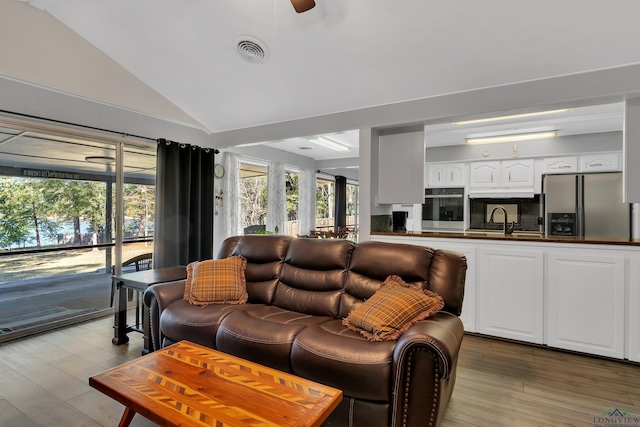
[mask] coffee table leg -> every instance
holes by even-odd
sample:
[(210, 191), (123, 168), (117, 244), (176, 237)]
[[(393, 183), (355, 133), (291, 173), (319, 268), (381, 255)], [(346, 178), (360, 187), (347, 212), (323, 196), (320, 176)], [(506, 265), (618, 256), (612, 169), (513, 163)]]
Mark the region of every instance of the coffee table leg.
[(126, 407), (122, 417), (119, 424), (118, 423), (118, 427), (128, 427), (130, 424), (135, 414), (134, 410), (128, 407)]
[(126, 290), (122, 288), (122, 282), (116, 282), (116, 297), (114, 311), (114, 336), (111, 342), (115, 345), (119, 345), (127, 343), (129, 339), (127, 335), (127, 324), (126, 326), (127, 318), (127, 309)]

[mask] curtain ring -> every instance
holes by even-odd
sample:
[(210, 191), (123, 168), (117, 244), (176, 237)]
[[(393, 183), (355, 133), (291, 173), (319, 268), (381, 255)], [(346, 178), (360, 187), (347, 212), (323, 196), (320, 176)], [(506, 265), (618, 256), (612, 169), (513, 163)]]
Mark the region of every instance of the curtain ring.
[(180, 148), (186, 148), (186, 144), (180, 144)]

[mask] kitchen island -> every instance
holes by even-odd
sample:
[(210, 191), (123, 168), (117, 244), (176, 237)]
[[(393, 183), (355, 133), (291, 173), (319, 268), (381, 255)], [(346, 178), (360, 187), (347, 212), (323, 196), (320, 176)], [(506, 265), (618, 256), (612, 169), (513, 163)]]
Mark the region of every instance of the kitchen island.
[(371, 232), (372, 237), (377, 236), (406, 237), (412, 237), (456, 239), (475, 239), (501, 241), (532, 241), (548, 243), (570, 243), (608, 245), (621, 245), (640, 246), (640, 239), (634, 238), (613, 238), (564, 236), (546, 236), (540, 232), (524, 231), (515, 231), (511, 234), (505, 234), (501, 232), (492, 230), (469, 229), (465, 232), (435, 231), (411, 232)]
[(407, 243), (461, 252), (467, 257), (468, 266), (464, 305), (461, 317), (467, 331), (614, 358), (640, 362), (640, 240), (558, 236), (547, 236), (532, 232), (515, 232), (511, 236), (488, 230), (470, 230), (466, 232), (372, 232), (370, 240), (398, 243)]

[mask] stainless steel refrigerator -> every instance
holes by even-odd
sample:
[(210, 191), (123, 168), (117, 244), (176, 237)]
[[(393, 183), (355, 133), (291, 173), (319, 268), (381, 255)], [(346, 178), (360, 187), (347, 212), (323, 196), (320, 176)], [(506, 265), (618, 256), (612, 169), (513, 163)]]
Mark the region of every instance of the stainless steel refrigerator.
[(622, 202), (622, 172), (602, 173), (550, 175), (543, 175), (543, 194), (545, 229), (545, 235), (627, 238), (631, 236), (631, 211), (630, 204)]

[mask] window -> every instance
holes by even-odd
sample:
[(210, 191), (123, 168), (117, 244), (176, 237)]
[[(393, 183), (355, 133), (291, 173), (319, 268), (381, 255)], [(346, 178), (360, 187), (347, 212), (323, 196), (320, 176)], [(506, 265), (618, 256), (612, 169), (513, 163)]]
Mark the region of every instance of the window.
[(299, 197), (299, 187), (298, 182), (299, 174), (294, 171), (287, 171), (285, 174), (286, 196), (286, 207), (287, 213), (285, 234), (292, 236), (297, 236), (299, 233), (298, 217)]
[(332, 230), (335, 224), (334, 213), (334, 205), (335, 183), (334, 181), (321, 178), (317, 178), (316, 183), (316, 230), (323, 231)]
[(346, 201), (347, 205), (346, 210), (346, 224), (349, 229), (357, 230), (359, 222), (359, 185), (352, 183), (347, 183), (346, 190)]
[(246, 233), (254, 233), (259, 230), (263, 230), (266, 223), (268, 190), (267, 192), (267, 167), (263, 165), (244, 163), (240, 163), (240, 187), (241, 209), (241, 223)]

